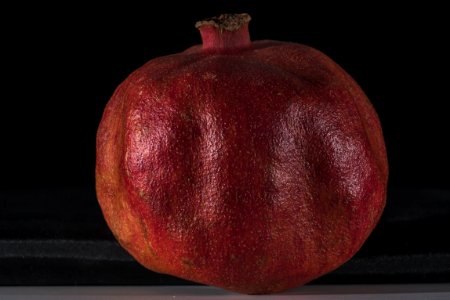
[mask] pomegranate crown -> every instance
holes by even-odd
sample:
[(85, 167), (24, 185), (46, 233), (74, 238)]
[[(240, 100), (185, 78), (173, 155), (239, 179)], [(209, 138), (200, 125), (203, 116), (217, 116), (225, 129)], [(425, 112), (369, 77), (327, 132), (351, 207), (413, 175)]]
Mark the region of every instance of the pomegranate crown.
[(222, 14), (219, 16), (210, 18), (200, 21), (196, 22), (195, 27), (199, 28), (203, 26), (212, 26), (222, 30), (232, 31), (236, 31), (240, 29), (244, 25), (249, 23), (251, 19), (250, 15), (246, 13), (240, 14)]
[(248, 30), (248, 24), (251, 18), (248, 14), (243, 13), (241, 14), (223, 14), (219, 16), (203, 20), (196, 23), (195, 25), (199, 30), (202, 38), (203, 46), (203, 50), (224, 53), (229, 52), (233, 52), (250, 47), (251, 42)]

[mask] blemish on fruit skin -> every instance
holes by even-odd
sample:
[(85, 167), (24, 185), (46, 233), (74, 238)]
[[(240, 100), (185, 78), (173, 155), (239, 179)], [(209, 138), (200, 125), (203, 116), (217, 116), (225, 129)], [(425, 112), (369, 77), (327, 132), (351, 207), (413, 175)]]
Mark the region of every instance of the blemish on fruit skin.
[(202, 76), (203, 79), (208, 80), (215, 80), (217, 79), (217, 75), (213, 73), (209, 72), (205, 72)]
[(195, 266), (194, 262), (191, 260), (187, 258), (181, 258), (181, 262), (187, 267), (190, 268), (194, 268)]
[(257, 41), (241, 52), (202, 52), (201, 47), (194, 47), (186, 52), (152, 60), (129, 77), (116, 92), (108, 105), (98, 133), (97, 190), (102, 208), (116, 236), (124, 241), (123, 245), (148, 268), (192, 280), (247, 293), (275, 292), (304, 283), (339, 266), (357, 251), (378, 220), (384, 205), (387, 171), (386, 155), (378, 119), (364, 94), (353, 80), (333, 62), (318, 51), (302, 45), (272, 41)]

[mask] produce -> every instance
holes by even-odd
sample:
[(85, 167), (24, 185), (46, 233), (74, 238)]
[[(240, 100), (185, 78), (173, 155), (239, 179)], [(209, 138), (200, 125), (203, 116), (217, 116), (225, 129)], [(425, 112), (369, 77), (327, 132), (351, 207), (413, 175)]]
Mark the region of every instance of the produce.
[(380, 122), (373, 107), (359, 86), (342, 68), (321, 52), (301, 44), (267, 40), (251, 42), (248, 30), (249, 16), (244, 14), (222, 16), (197, 23), (203, 43), (176, 54), (153, 59), (131, 74), (117, 89), (107, 105), (97, 135), (96, 185), (98, 198), (106, 221), (120, 244), (141, 264), (154, 271), (238, 292), (251, 294), (272, 293), (301, 285), (335, 269), (347, 261), (358, 251), (377, 223), (385, 205), (388, 166)]

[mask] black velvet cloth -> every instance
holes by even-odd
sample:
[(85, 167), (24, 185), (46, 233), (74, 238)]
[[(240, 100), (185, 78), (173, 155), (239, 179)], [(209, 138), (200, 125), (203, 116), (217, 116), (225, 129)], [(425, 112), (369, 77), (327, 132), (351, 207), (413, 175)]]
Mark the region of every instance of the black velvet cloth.
[[(154, 285), (195, 284), (177, 278), (152, 272), (142, 267), (129, 256), (116, 242), (106, 225), (97, 202), (94, 190), (43, 190), (31, 192), (0, 192), (0, 285), (109, 285), (119, 284)], [(335, 271), (318, 279), (313, 283), (361, 283), (450, 282), (450, 191), (440, 190), (390, 190), (388, 196), (388, 203), (380, 223), (357, 255), (347, 263)]]

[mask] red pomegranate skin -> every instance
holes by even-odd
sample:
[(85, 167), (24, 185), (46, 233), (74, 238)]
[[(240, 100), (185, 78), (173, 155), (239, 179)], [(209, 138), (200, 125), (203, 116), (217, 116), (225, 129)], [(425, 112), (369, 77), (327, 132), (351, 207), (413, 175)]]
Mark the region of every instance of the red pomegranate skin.
[(325, 54), (305, 45), (269, 40), (250, 42), (246, 22), (237, 30), (231, 31), (215, 26), (200, 26), (204, 45), (195, 46), (181, 53), (153, 59), (130, 75), (117, 89), (107, 105), (97, 135), (96, 185), (98, 198), (106, 221), (120, 244), (142, 265), (154, 271), (247, 294), (273, 293), (304, 284), (342, 265), (358, 251), (378, 221), (385, 204), (388, 171), (385, 147), (378, 117), (368, 99), (354, 80)]

